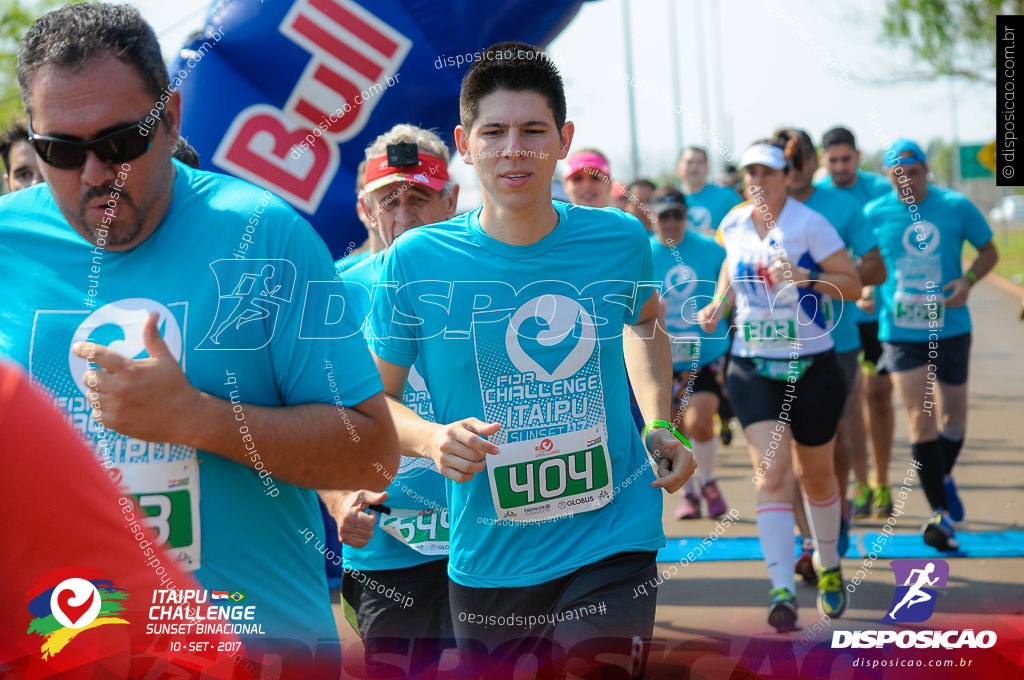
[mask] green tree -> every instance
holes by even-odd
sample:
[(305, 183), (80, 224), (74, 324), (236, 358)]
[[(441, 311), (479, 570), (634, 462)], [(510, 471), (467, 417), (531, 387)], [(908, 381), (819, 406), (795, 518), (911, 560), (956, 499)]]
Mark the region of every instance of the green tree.
[(941, 139), (937, 138), (931, 141), (925, 149), (928, 161), (928, 165), (936, 182), (947, 187), (954, 187), (954, 161), (953, 156), (954, 146)]
[(22, 109), (17, 81), (16, 60), (17, 50), (23, 35), (33, 22), (45, 12), (65, 4), (59, 0), (0, 0), (0, 126), (5, 126), (14, 118), (22, 114)]
[(890, 44), (909, 47), (915, 59), (923, 65), (918, 69), (895, 74), (893, 80), (908, 80), (931, 79), (944, 76), (958, 76), (971, 80), (994, 83), (994, 75), (996, 52), (996, 17), (1000, 14), (1024, 14), (1024, 0), (887, 0), (882, 29), (882, 40)]

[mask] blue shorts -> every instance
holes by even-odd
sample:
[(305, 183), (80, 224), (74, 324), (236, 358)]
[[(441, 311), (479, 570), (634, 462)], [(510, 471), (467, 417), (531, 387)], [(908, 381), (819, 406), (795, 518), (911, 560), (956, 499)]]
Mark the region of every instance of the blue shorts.
[(967, 381), (971, 340), (971, 333), (942, 339), (932, 342), (927, 341), (921, 342), (883, 341), (883, 353), (879, 366), (885, 366), (889, 372), (895, 373), (912, 370), (927, 365), (929, 372), (933, 372), (940, 382), (952, 385), (961, 385)]

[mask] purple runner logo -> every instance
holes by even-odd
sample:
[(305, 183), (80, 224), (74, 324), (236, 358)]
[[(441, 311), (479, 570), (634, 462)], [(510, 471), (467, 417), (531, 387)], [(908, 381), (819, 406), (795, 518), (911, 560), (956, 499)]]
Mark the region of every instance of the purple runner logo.
[(933, 559), (898, 559), (891, 562), (897, 586), (890, 609), (882, 620), (884, 622), (907, 623), (924, 622), (934, 613), (936, 593), (935, 588), (946, 588), (949, 572), (949, 564), (943, 560)]

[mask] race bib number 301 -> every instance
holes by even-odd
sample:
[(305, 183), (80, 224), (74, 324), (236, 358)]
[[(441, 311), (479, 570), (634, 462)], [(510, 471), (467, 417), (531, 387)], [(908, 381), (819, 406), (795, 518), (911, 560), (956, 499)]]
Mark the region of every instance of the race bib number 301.
[(737, 313), (737, 322), (742, 325), (742, 333), (744, 342), (749, 346), (766, 350), (788, 349), (798, 337), (797, 333), (796, 310), (779, 305), (774, 310), (759, 308), (748, 308)]

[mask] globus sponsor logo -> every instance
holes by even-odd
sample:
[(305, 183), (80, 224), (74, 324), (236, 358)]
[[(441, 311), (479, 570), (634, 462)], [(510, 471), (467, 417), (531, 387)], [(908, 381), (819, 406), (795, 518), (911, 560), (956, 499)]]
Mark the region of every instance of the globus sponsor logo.
[(940, 631), (936, 630), (906, 631), (876, 630), (850, 631), (834, 631), (831, 648), (853, 648), (857, 649), (880, 648), (893, 643), (900, 648), (906, 649), (910, 648), (925, 649), (929, 648), (958, 649), (962, 648), (983, 649), (991, 648), (997, 641), (997, 634), (989, 629), (975, 633), (972, 629)]
[(567, 507), (571, 507), (579, 505), (590, 502), (594, 500), (594, 495), (589, 495), (584, 497), (574, 499), (570, 499), (565, 501), (560, 501), (558, 505), (559, 509), (564, 509)]

